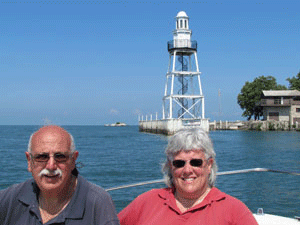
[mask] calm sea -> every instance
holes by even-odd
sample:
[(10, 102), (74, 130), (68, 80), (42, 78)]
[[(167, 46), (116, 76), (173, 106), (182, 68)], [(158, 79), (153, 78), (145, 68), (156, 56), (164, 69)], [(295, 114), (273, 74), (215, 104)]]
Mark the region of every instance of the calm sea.
[[(164, 159), (164, 149), (167, 143), (167, 136), (138, 132), (138, 126), (116, 127), (92, 126), (63, 126), (74, 136), (79, 155), (78, 160), (81, 164), (80, 173), (87, 179), (105, 188), (151, 180), (161, 179), (161, 164)], [(260, 167), (288, 171), (300, 171), (300, 132), (265, 132), (243, 131), (211, 131), (210, 135), (214, 143), (219, 171), (237, 170)], [(265, 213), (276, 214), (289, 217), (300, 216), (300, 177), (285, 174), (265, 173), (250, 173), (244, 174), (221, 176), (217, 178), (216, 186), (223, 191), (240, 199), (254, 212), (259, 208), (264, 208)], [(13, 184), (21, 182), (31, 177), (31, 174), (27, 172), (27, 165), (25, 155), (27, 144), (30, 134), (39, 128), (38, 126), (0, 126), (0, 166), (1, 170), (0, 183), (0, 190)], [(163, 184), (157, 184), (112, 191), (110, 192), (118, 212), (138, 195), (150, 189), (163, 187)]]

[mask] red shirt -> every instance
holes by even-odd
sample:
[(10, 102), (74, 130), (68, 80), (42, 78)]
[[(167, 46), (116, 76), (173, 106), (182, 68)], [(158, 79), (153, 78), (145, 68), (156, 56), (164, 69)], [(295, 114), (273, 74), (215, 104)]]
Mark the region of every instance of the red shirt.
[(178, 209), (173, 192), (170, 188), (160, 189), (154, 189), (139, 196), (118, 214), (121, 225), (180, 225), (184, 224), (193, 225), (239, 225), (258, 225), (253, 215), (246, 205), (239, 200), (222, 192), (214, 187), (208, 194), (202, 202), (183, 213)]

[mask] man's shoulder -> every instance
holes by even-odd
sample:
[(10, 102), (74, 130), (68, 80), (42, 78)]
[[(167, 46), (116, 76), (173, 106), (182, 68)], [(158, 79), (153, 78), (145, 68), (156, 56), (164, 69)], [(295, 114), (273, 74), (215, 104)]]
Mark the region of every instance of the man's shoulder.
[(89, 181), (83, 177), (79, 175), (78, 178), (79, 182), (81, 183), (80, 185), (85, 189), (89, 189), (89, 191), (102, 192), (106, 193), (104, 192), (107, 192), (101, 187), (100, 186)]
[(81, 187), (84, 192), (93, 197), (104, 198), (110, 198), (110, 196), (103, 188), (98, 185), (91, 182), (87, 180), (81, 176), (79, 174), (78, 178)]
[(22, 191), (22, 188), (28, 185), (33, 182), (33, 179), (29, 179), (21, 183), (14, 184), (10, 186), (5, 189), (0, 190), (0, 195), (11, 193), (18, 193), (21, 189)]
[[(92, 224), (119, 224), (116, 212), (114, 207), (113, 202), (109, 194), (103, 188), (98, 185), (91, 182), (82, 177), (83, 176), (78, 175), (78, 183), (79, 187), (77, 195), (77, 199), (76, 202), (78, 203), (73, 206), (77, 209), (85, 211), (84, 216), (88, 220), (93, 219), (91, 220), (95, 222)], [(81, 224), (87, 224), (86, 222)]]
[(24, 182), (12, 185), (5, 189), (1, 190), (0, 191), (0, 202), (4, 203), (2, 202), (8, 201), (17, 197), (22, 190), (33, 182), (33, 179), (30, 179)]

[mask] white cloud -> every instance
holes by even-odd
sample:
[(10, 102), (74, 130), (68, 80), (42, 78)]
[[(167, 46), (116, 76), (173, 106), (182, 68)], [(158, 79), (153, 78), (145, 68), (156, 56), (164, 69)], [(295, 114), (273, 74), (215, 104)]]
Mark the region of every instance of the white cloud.
[(120, 112), (116, 109), (112, 109), (114, 108), (110, 109), (109, 113), (112, 115), (118, 115), (119, 113)]
[(136, 115), (141, 115), (142, 113), (142, 111), (138, 109), (134, 109), (136, 110), (133, 110), (133, 114)]

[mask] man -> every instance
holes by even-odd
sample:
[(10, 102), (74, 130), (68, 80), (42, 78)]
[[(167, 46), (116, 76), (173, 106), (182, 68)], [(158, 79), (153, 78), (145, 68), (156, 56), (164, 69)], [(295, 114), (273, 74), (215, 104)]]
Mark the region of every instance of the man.
[(87, 181), (79, 175), (75, 165), (79, 153), (75, 149), (73, 137), (67, 131), (60, 127), (51, 125), (43, 127), (33, 134), (30, 138), (26, 156), (28, 164), (28, 171), (32, 173), (33, 178), (20, 184), (16, 184), (4, 190), (0, 190), (0, 225), (22, 225), (53, 224), (80, 225), (117, 225), (119, 223), (113, 203), (109, 195), (101, 188)]

